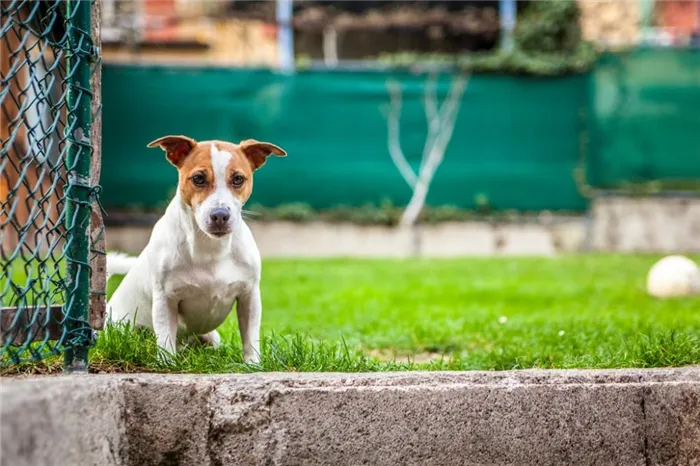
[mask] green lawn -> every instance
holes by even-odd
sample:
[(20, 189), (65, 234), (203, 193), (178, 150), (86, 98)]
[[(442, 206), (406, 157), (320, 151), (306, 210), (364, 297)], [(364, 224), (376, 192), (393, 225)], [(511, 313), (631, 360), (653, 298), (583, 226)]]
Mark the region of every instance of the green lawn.
[(261, 369), (242, 365), (234, 312), (220, 330), (226, 345), (219, 351), (192, 345), (167, 367), (158, 363), (152, 336), (113, 330), (101, 336), (93, 358), (101, 364), (128, 370), (143, 367), (161, 370), (215, 372), (261, 370), (316, 370), (355, 371), (401, 369), (475, 369), (629, 367), (679, 366), (700, 363), (700, 299), (658, 301), (647, 296), (644, 287), (647, 270), (658, 257), (593, 255), (552, 258), (499, 258), (438, 260), (267, 260), (263, 270), (263, 331), (265, 339)]

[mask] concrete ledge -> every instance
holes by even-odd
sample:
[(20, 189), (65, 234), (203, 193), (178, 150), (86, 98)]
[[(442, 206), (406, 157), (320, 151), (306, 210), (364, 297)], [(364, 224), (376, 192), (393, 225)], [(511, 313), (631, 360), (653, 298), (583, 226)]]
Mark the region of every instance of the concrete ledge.
[[(419, 225), (412, 233), (388, 227), (316, 222), (304, 223), (248, 221), (263, 257), (397, 257), (516, 256), (520, 255), (543, 256), (590, 251), (630, 253), (700, 253), (700, 196), (677, 193), (643, 196), (630, 196), (609, 193), (594, 198), (588, 216), (564, 216), (542, 213), (536, 221), (508, 221), (498, 222), (480, 221), (448, 222), (435, 225)], [(147, 243), (153, 225), (147, 223), (139, 226), (107, 226), (107, 247), (138, 255)]]
[(596, 251), (673, 253), (683, 252), (688, 253), (700, 253), (700, 197), (685, 195), (674, 194), (639, 197), (630, 197), (615, 195), (609, 195), (596, 198), (592, 205), (592, 247)]
[(171, 375), (109, 375), (67, 376), (24, 379), (4, 379), (0, 388), (2, 465), (224, 465), (228, 464), (313, 465), (414, 465), (531, 465), (700, 465), (700, 368), (661, 370), (472, 372), (468, 373), (314, 374), (266, 374), (199, 376)]
[[(385, 257), (402, 258), (406, 257), (505, 256), (533, 255), (538, 256), (551, 256), (558, 253), (570, 253), (580, 251), (585, 240), (585, 220), (581, 217), (554, 218), (546, 224), (534, 223), (449, 222), (436, 225), (421, 225), (410, 231), (397, 228), (377, 226), (365, 226), (346, 223), (335, 224), (319, 222), (305, 223), (248, 221), (262, 256), (268, 258), (349, 257)], [(108, 248), (138, 255), (149, 241), (152, 225), (147, 225), (133, 226), (108, 226), (106, 238)]]

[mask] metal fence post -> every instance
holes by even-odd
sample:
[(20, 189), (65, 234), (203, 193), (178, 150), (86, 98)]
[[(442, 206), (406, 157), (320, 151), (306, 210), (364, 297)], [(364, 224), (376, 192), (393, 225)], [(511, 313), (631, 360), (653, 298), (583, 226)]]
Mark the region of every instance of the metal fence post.
[(501, 26), (501, 47), (504, 51), (509, 52), (513, 51), (514, 45), (513, 32), (515, 25), (517, 8), (515, 0), (499, 0), (499, 14)]
[(68, 181), (66, 193), (66, 219), (67, 241), (66, 246), (67, 268), (67, 289), (65, 317), (67, 322), (64, 367), (66, 371), (87, 371), (88, 350), (91, 340), (91, 330), (88, 324), (88, 317), (90, 286), (90, 269), (89, 265), (90, 239), (89, 231), (92, 190), (90, 182), (91, 160), (91, 120), (92, 116), (91, 71), (92, 46), (91, 35), (91, 1), (68, 0), (66, 5), (68, 32), (67, 73), (67, 115), (66, 136), (68, 143), (66, 162)]
[(293, 17), (293, 0), (277, 0), (276, 5), (276, 16), (278, 31), (279, 63), (280, 70), (284, 73), (288, 74), (293, 72), (295, 67), (294, 58), (294, 50), (293, 27), (292, 23)]

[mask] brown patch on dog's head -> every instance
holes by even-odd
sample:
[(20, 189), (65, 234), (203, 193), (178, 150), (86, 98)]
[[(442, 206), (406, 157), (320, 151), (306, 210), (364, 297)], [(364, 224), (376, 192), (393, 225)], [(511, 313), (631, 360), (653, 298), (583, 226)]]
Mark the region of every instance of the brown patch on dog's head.
[(193, 151), (185, 159), (178, 168), (179, 176), (179, 188), (182, 200), (194, 210), (210, 196), (214, 191), (216, 187), (216, 183), (214, 171), (212, 164), (210, 143), (206, 142), (199, 142), (195, 147)]
[(279, 157), (284, 157), (288, 154), (283, 149), (273, 144), (266, 142), (262, 142), (252, 139), (240, 141), (239, 146), (240, 149), (249, 161), (253, 170), (256, 170), (262, 166), (270, 155), (275, 155)]
[(193, 139), (186, 136), (164, 136), (148, 144), (148, 148), (160, 147), (165, 151), (167, 160), (179, 170), (179, 189), (182, 199), (193, 209), (211, 194), (214, 188), (212, 167), (210, 153), (206, 143), (199, 143)]
[(161, 147), (166, 153), (166, 157), (170, 163), (179, 168), (181, 164), (190, 153), (197, 145), (196, 141), (191, 138), (182, 135), (178, 136), (168, 135), (155, 140), (148, 144), (147, 148)]

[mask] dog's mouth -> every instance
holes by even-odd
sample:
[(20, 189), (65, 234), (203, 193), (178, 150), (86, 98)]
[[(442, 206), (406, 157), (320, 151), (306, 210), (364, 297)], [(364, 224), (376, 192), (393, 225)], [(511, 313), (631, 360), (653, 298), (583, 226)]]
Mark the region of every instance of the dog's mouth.
[(229, 234), (231, 230), (227, 229), (210, 229), (206, 232), (211, 236), (217, 238), (221, 238)]

